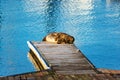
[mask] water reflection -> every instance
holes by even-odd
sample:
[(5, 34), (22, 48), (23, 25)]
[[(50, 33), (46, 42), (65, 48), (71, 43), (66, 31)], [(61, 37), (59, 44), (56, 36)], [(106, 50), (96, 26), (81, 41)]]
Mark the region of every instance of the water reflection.
[(45, 26), (46, 30), (45, 29), (46, 33), (55, 32), (58, 25), (57, 22), (60, 11), (60, 4), (61, 6), (60, 2), (62, 1), (58, 0), (49, 0), (47, 3), (46, 16), (46, 18), (45, 18), (47, 22), (45, 23), (48, 25)]
[(87, 42), (85, 41), (90, 42), (88, 41), (87, 40), (91, 38), (87, 35), (90, 33), (91, 33), (92, 29), (92, 25), (91, 23), (93, 22), (93, 18), (94, 18), (92, 15), (93, 11), (92, 10), (94, 9), (94, 5), (92, 0), (83, 0), (85, 1), (81, 0), (77, 0), (73, 1), (74, 0), (67, 0), (69, 1), (65, 0), (67, 1), (62, 1), (61, 3), (62, 7), (61, 5), (62, 8), (61, 13), (62, 11), (61, 15), (62, 14), (61, 22), (62, 26), (60, 27), (63, 27), (62, 30), (64, 29), (66, 33), (67, 32), (75, 37), (77, 45), (80, 44), (81, 44), (81, 47), (83, 43), (84, 45), (84, 42)]
[(106, 0), (106, 2), (108, 6), (115, 2), (115, 3), (119, 3), (120, 1), (120, 0)]
[(120, 11), (120, 0), (106, 0), (106, 6), (108, 10), (112, 10), (113, 9), (116, 11)]

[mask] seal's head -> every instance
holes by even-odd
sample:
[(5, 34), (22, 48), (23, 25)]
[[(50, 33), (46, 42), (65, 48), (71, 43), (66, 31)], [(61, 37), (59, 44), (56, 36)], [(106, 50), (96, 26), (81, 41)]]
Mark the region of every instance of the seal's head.
[(65, 33), (59, 32), (60, 33), (56, 32), (52, 32), (54, 33), (51, 33), (44, 37), (43, 41), (52, 42), (52, 43), (61, 44), (73, 44), (74, 40), (74, 37), (69, 35)]

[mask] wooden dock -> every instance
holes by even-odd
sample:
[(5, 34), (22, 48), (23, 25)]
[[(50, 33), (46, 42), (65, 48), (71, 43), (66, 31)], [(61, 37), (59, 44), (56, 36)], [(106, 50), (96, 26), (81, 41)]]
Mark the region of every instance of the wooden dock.
[(32, 62), (37, 70), (38, 70), (37, 72), (33, 72), (21, 74), (11, 75), (12, 76), (1, 77), (0, 80), (120, 80), (120, 71), (114, 70), (100, 69), (96, 69), (95, 67), (84, 55), (74, 44), (53, 44), (45, 42), (28, 42), (28, 47), (29, 45), (30, 50), (28, 54), (29, 57)]
[(120, 74), (116, 75), (118, 74), (114, 75), (116, 74), (68, 74), (70, 75), (62, 74), (57, 74), (53, 72), (48, 70), (46, 72), (45, 70), (43, 71), (31, 72), (27, 73), (12, 75), (10, 76), (0, 77), (0, 80), (120, 80)]
[[(43, 70), (50, 69), (54, 70), (56, 73), (61, 74), (86, 74), (84, 73), (89, 74), (89, 73), (91, 74), (95, 74), (96, 72), (95, 68), (87, 58), (81, 53), (79, 49), (76, 48), (74, 44), (52, 44), (44, 42), (38, 43), (34, 42), (32, 43), (28, 43), (31, 50), (30, 55), (31, 53), (31, 55), (35, 54), (35, 55), (34, 56), (36, 55), (37, 59), (41, 57), (45, 63), (41, 66), (44, 67)], [(40, 53), (36, 54), (35, 53), (38, 51)], [(37, 51), (35, 51), (34, 49), (37, 48)], [(39, 62), (39, 61), (37, 61), (37, 63), (42, 64), (40, 63)], [(40, 54), (39, 56), (37, 55)]]

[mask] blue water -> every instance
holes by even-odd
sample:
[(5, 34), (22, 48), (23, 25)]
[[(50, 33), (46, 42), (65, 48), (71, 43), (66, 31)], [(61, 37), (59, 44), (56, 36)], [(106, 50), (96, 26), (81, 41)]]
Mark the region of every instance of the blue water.
[(111, 69), (120, 70), (120, 61), (119, 63), (120, 57), (120, 0), (0, 0), (0, 76), (4, 76), (9, 75), (22, 73), (27, 72), (36, 71), (34, 67), (27, 56), (29, 49), (27, 45), (26, 41), (30, 40), (31, 41), (42, 41), (42, 38), (47, 34), (51, 32), (65, 32), (75, 37), (75, 44), (87, 57), (97, 68), (106, 68)]

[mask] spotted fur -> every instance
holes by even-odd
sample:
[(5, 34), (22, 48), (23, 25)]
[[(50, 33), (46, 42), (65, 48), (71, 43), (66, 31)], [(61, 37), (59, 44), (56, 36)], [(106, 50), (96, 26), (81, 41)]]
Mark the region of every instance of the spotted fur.
[(52, 32), (54, 33), (51, 33), (44, 37), (43, 41), (52, 42), (52, 43), (61, 44), (73, 44), (74, 40), (74, 37), (69, 35), (68, 34), (59, 32), (60, 33), (56, 32)]

